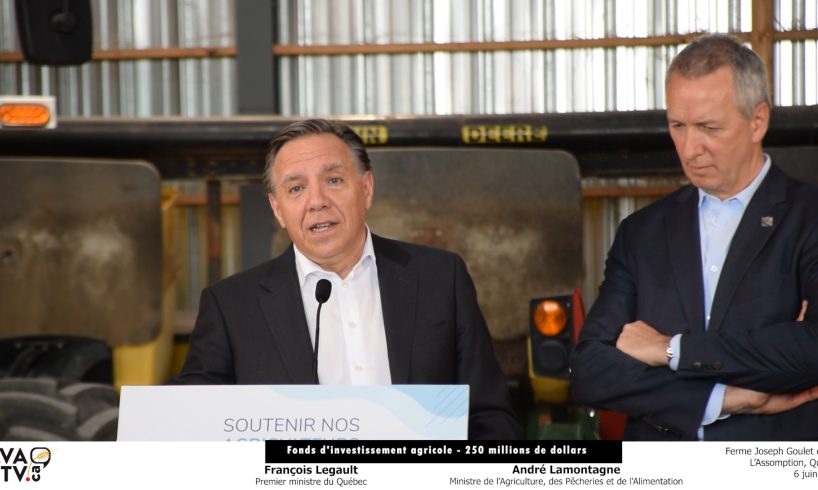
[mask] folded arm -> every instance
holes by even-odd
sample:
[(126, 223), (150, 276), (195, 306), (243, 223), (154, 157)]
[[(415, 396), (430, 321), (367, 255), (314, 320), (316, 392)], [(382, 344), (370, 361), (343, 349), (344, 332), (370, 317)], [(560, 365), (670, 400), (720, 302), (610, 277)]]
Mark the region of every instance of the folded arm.
[[(606, 265), (605, 278), (598, 297), (589, 313), (578, 344), (572, 355), (572, 383), (575, 399), (584, 404), (614, 410), (642, 420), (660, 432), (668, 433), (682, 439), (694, 439), (702, 420), (707, 402), (715, 382), (704, 379), (682, 379), (665, 366), (655, 367), (642, 362), (618, 349), (616, 344), (624, 325), (634, 321), (637, 314), (637, 286), (632, 274), (633, 267), (628, 264), (622, 224), (611, 249)], [(661, 355), (666, 359), (664, 342)]]
[[(728, 414), (748, 413), (753, 414), (774, 414), (790, 410), (808, 402), (818, 399), (818, 381), (811, 384), (807, 381), (808, 387), (795, 389), (792, 393), (766, 393), (730, 385), (726, 386), (721, 413)], [(641, 321), (636, 321), (625, 325), (624, 329), (617, 340), (617, 348), (632, 357), (650, 366), (659, 367), (669, 363), (668, 348), (670, 337), (662, 334), (646, 323)], [(796, 321), (801, 323), (805, 319), (808, 303), (805, 299)], [(711, 367), (704, 371), (718, 371), (711, 362)], [(701, 336), (707, 338), (713, 336)], [(807, 376), (807, 380), (813, 379)]]
[[(793, 238), (791, 242), (799, 244), (793, 248), (785, 247), (778, 252), (782, 257), (780, 263), (769, 257), (766, 262), (788, 264), (781, 290), (775, 294), (756, 297), (753, 302), (736, 305), (742, 312), (726, 316), (717, 334), (694, 333), (682, 335), (678, 372), (679, 376), (689, 378), (707, 378), (723, 383), (764, 392), (792, 393), (808, 389), (818, 384), (818, 279), (818, 224), (812, 224), (808, 231)], [(772, 277), (765, 276), (759, 280), (774, 281)], [(811, 307), (804, 308), (802, 300), (806, 300)], [(759, 284), (748, 284), (747, 287), (759, 287)]]
[[(785, 245), (777, 247), (750, 269), (757, 274), (741, 286), (742, 300), (730, 304), (730, 310), (715, 331), (702, 332), (698, 329), (690, 329), (681, 336), (678, 357), (677, 376), (687, 379), (705, 379), (715, 382), (770, 393), (795, 393), (818, 385), (818, 303), (818, 225), (813, 223), (806, 232), (797, 234), (791, 241), (779, 240)], [(662, 364), (666, 340), (632, 319), (623, 331), (618, 346), (633, 357), (654, 366)], [(798, 310), (803, 310), (802, 299), (815, 306), (800, 314)], [(651, 325), (657, 330), (662, 330), (662, 325)], [(762, 293), (764, 285), (769, 285), (769, 290)]]

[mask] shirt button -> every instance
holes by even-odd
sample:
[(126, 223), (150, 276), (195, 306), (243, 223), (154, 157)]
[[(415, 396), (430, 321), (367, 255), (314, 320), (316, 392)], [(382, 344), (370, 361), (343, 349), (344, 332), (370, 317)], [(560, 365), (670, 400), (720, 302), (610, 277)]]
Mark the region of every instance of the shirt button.
[(357, 326), (355, 322), (349, 322), (349, 324), (348, 324), (350, 328), (355, 328)]
[(345, 280), (343, 283), (342, 281), (342, 286), (343, 288), (347, 288), (348, 286), (348, 284)]
[(363, 369), (364, 368), (360, 365), (355, 365), (355, 370), (359, 372), (361, 372)]
[(710, 271), (715, 273), (716, 272), (718, 271), (718, 267), (714, 265), (710, 267)]

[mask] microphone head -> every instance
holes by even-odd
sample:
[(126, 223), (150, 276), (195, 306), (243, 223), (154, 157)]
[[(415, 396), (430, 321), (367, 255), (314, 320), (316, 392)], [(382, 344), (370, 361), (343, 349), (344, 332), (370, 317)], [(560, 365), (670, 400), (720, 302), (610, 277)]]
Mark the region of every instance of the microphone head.
[(330, 298), (332, 288), (332, 284), (329, 280), (325, 279), (320, 279), (316, 285), (315, 294), (316, 301), (320, 304), (324, 303)]

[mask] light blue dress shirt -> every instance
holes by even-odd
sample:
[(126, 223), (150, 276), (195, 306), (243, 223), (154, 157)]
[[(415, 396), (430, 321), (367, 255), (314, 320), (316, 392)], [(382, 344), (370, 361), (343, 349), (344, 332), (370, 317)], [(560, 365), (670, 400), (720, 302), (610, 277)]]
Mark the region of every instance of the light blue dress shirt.
[[(702, 259), (702, 274), (704, 290), (705, 331), (708, 327), (713, 299), (719, 279), (733, 236), (750, 201), (769, 170), (771, 163), (769, 156), (765, 154), (763, 167), (751, 183), (735, 196), (721, 200), (699, 189), (699, 222)], [(717, 383), (711, 392), (698, 433), (699, 439), (703, 439), (703, 426), (711, 424), (720, 418), (724, 418), (721, 413), (726, 385)], [(670, 340), (670, 347), (677, 355), (669, 361), (669, 367), (676, 372), (681, 352), (681, 334), (677, 334)]]

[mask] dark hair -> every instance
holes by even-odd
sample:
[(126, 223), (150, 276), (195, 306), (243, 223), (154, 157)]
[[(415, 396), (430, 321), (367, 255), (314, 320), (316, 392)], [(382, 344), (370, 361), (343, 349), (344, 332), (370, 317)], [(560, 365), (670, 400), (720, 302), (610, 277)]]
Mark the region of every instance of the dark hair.
[(310, 135), (333, 134), (343, 141), (350, 150), (357, 162), (361, 174), (372, 170), (370, 160), (364, 144), (360, 137), (348, 126), (340, 122), (321, 119), (308, 119), (292, 123), (285, 128), (272, 140), (266, 158), (266, 163), (263, 176), (263, 181), (269, 193), (274, 193), (274, 183), (272, 174), (274, 162), (278, 153), (285, 144), (297, 138)]
[(674, 71), (687, 78), (695, 78), (710, 74), (724, 66), (731, 68), (734, 78), (734, 87), (738, 109), (745, 118), (749, 118), (756, 107), (763, 102), (771, 107), (766, 69), (758, 55), (733, 36), (722, 34), (707, 34), (696, 39), (683, 49), (674, 59), (668, 68), (666, 76), (666, 86)]

